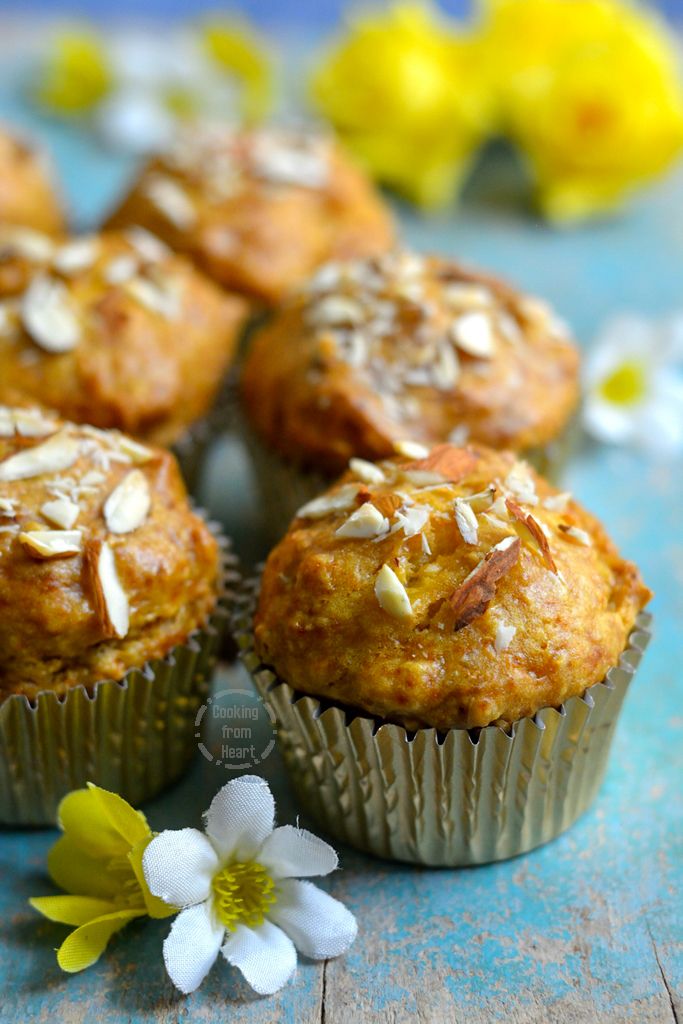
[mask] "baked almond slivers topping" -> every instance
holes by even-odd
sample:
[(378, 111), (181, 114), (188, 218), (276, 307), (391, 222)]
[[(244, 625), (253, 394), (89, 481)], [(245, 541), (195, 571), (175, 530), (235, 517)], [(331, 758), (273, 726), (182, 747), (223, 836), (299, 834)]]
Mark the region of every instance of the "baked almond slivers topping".
[(8, 482), (32, 478), (48, 473), (58, 473), (71, 467), (79, 459), (80, 443), (78, 439), (63, 432), (59, 432), (40, 444), (17, 453), (0, 463), (0, 482)]
[(406, 618), (412, 616), (412, 606), (406, 590), (390, 566), (383, 565), (376, 578), (374, 590), (379, 604), (384, 611), (396, 618)]
[(66, 497), (62, 497), (45, 503), (41, 508), (41, 513), (47, 521), (64, 530), (71, 530), (78, 518), (80, 513), (80, 508), (78, 504)]
[(436, 475), (446, 481), (457, 483), (473, 470), (477, 462), (476, 456), (468, 450), (456, 448), (447, 444), (436, 446), (424, 457), (400, 467), (402, 471), (419, 472)]
[(496, 653), (500, 654), (508, 649), (517, 631), (515, 626), (510, 625), (500, 622), (497, 626), (494, 644)]
[(48, 263), (52, 257), (54, 249), (54, 242), (46, 235), (28, 228), (20, 227), (5, 227), (0, 230), (0, 255), (18, 256), (32, 263)]
[(124, 638), (128, 633), (130, 616), (128, 599), (118, 577), (114, 555), (108, 544), (98, 540), (86, 543), (84, 554), (84, 567), (90, 581), (94, 608), (103, 636), (111, 638)]
[(14, 409), (0, 405), (0, 437), (12, 437), (16, 434), (23, 437), (43, 437), (55, 432), (57, 428), (56, 422), (48, 418), (36, 409)]
[(32, 556), (44, 559), (71, 557), (76, 555), (81, 551), (82, 541), (82, 535), (80, 531), (64, 530), (39, 530), (19, 533), (19, 540)]
[(486, 313), (478, 312), (469, 312), (458, 318), (451, 326), (451, 338), (460, 350), (476, 358), (490, 358), (494, 353), (494, 337), (490, 318)]
[(351, 458), (349, 464), (349, 468), (354, 475), (365, 484), (375, 484), (382, 483), (385, 479), (384, 473), (380, 467), (368, 461), (358, 458)]
[(68, 276), (77, 274), (90, 268), (96, 260), (99, 252), (99, 243), (97, 238), (92, 235), (74, 239), (59, 248), (53, 257), (53, 267), (59, 272)]
[(190, 229), (196, 222), (196, 212), (193, 202), (185, 190), (173, 179), (161, 174), (153, 174), (148, 176), (144, 186), (146, 194), (154, 205), (172, 225), (181, 230)]
[(494, 546), (449, 599), (450, 611), (454, 617), (453, 630), (457, 631), (468, 625), (486, 611), (495, 594), (498, 582), (505, 576), (518, 560), (521, 548), (521, 543), (518, 537), (507, 537)]
[(563, 523), (559, 523), (558, 528), (564, 536), (584, 546), (588, 547), (592, 546), (592, 540), (589, 534), (584, 530), (578, 527)]
[(116, 534), (125, 534), (130, 533), (139, 528), (147, 519), (151, 505), (151, 495), (147, 478), (141, 470), (135, 469), (128, 473), (121, 483), (112, 491), (104, 505), (104, 516), (107, 527), (110, 532)]
[(389, 519), (400, 508), (403, 503), (403, 498), (396, 494), (390, 493), (378, 494), (370, 493), (368, 500), (380, 511), (383, 516)]
[(70, 351), (76, 347), (80, 340), (81, 330), (77, 316), (71, 305), (68, 291), (62, 282), (43, 275), (35, 277), (21, 299), (21, 317), (24, 328), (37, 345), (48, 352), (57, 354)]
[(296, 517), (314, 519), (323, 518), (329, 514), (334, 512), (347, 510), (355, 504), (360, 489), (359, 485), (351, 483), (342, 486), (334, 492), (324, 494), (308, 502), (298, 510)]
[(152, 450), (143, 445), (124, 434), (118, 436), (116, 440), (121, 453), (128, 457), (133, 464), (139, 465), (147, 463), (152, 459), (154, 454)]
[(467, 544), (474, 545), (478, 545), (478, 524), (476, 515), (471, 506), (461, 498), (456, 498), (454, 503), (456, 523), (463, 539)]
[(359, 507), (336, 531), (336, 536), (344, 538), (372, 538), (380, 536), (389, 531), (389, 522), (382, 513), (375, 505), (368, 501)]
[(513, 519), (522, 529), (525, 535), (538, 550), (547, 568), (558, 576), (558, 570), (550, 550), (548, 540), (541, 526), (532, 515), (528, 514), (514, 501), (508, 498), (505, 503), (509, 513)]
[(396, 453), (399, 455), (410, 459), (421, 460), (425, 458), (429, 455), (429, 448), (424, 445), (405, 439), (407, 440), (399, 440), (395, 441), (393, 446)]

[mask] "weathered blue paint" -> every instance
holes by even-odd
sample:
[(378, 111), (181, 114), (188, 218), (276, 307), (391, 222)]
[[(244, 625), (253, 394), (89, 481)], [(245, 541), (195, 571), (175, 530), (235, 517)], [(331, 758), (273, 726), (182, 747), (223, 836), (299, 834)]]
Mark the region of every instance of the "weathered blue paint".
[[(669, 1022), (680, 1016), (683, 985), (681, 881), (683, 673), (681, 669), (683, 465), (649, 463), (634, 454), (585, 446), (570, 469), (568, 484), (606, 523), (627, 554), (637, 559), (655, 592), (656, 639), (628, 699), (616, 737), (607, 780), (594, 809), (567, 834), (545, 848), (512, 862), (462, 871), (429, 871), (378, 862), (344, 849), (341, 871), (325, 884), (356, 911), (362, 931), (349, 956), (326, 967), (304, 963), (292, 984), (272, 1000), (255, 999), (233, 971), (218, 965), (199, 993), (187, 1000), (177, 995), (164, 977), (160, 951), (168, 923), (135, 924), (113, 942), (101, 964), (79, 976), (66, 977), (57, 970), (53, 950), (67, 930), (43, 921), (26, 906), (26, 897), (53, 891), (45, 875), (45, 855), (56, 834), (49, 831), (0, 833), (0, 1022), (108, 1020), (112, 1023), (229, 1020), (251, 1024), (319, 1021), (324, 997), (326, 1024), (354, 1021), (512, 1021)], [(460, 211), (434, 221), (420, 221), (404, 211), (406, 233), (417, 245), (453, 253), (502, 271), (552, 300), (573, 323), (586, 346), (599, 322), (613, 310), (628, 308), (662, 314), (683, 305), (683, 171), (640, 200), (626, 217), (563, 234), (537, 223), (523, 208), (525, 188), (500, 156), (483, 169)], [(56, 151), (69, 195), (82, 223), (91, 221), (128, 172), (125, 162), (110, 159), (74, 134), (42, 124)], [(242, 462), (233, 442), (218, 445), (206, 494), (212, 509), (225, 520), (246, 556), (257, 556), (260, 544)], [(155, 828), (195, 824), (227, 773), (200, 757), (185, 781), (146, 808)], [(297, 815), (276, 753), (263, 766), (277, 795), (281, 822), (293, 822)], [(0, 90), (0, 116), (17, 113), (13, 96)], [(219, 685), (248, 686), (240, 669), (222, 677)]]

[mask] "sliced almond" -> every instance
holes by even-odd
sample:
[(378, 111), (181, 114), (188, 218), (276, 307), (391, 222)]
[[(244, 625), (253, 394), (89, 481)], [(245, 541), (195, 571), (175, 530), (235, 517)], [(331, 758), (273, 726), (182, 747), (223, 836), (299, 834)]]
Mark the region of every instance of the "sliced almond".
[(116, 534), (127, 534), (139, 528), (147, 519), (151, 505), (151, 495), (147, 478), (141, 470), (135, 469), (128, 473), (121, 483), (112, 491), (104, 505), (104, 516), (109, 532)]
[(144, 261), (149, 263), (162, 262), (171, 255), (171, 249), (155, 235), (145, 229), (138, 226), (131, 226), (124, 231), (124, 235), (127, 241)]
[(517, 462), (509, 472), (504, 482), (504, 487), (513, 494), (518, 501), (531, 505), (538, 505), (538, 497), (536, 493), (535, 484), (529, 468), (527, 464), (523, 462)]
[(94, 235), (74, 239), (59, 248), (53, 257), (53, 267), (59, 272), (68, 276), (75, 275), (90, 268), (96, 261), (99, 250), (99, 241)]
[(398, 510), (396, 513), (396, 524), (392, 532), (402, 530), (406, 538), (410, 538), (422, 532), (430, 517), (430, 509), (419, 506), (415, 506), (404, 510)]
[(24, 327), (34, 342), (46, 351), (52, 353), (63, 353), (74, 349), (81, 339), (81, 329), (77, 316), (70, 303), (69, 293), (63, 283), (44, 274), (35, 277), (22, 297), (21, 306), (21, 316)]
[(396, 618), (406, 618), (412, 616), (412, 606), (406, 590), (390, 566), (384, 564), (376, 577), (374, 590), (376, 598), (384, 611)]
[(23, 532), (19, 534), (19, 540), (28, 550), (31, 555), (44, 559), (71, 557), (78, 554), (81, 550), (82, 542), (82, 535), (80, 531), (64, 530), (41, 530)]
[(78, 504), (65, 497), (45, 502), (41, 508), (41, 513), (48, 521), (64, 530), (71, 530), (78, 518), (80, 513), (80, 508)]
[(157, 313), (170, 320), (175, 319), (180, 313), (180, 305), (178, 293), (168, 281), (168, 286), (164, 286), (158, 281), (152, 281), (144, 277), (136, 277), (126, 283), (126, 290), (135, 300), (152, 312)]
[(563, 523), (559, 523), (558, 528), (564, 536), (572, 540), (581, 545), (589, 547), (592, 546), (592, 540), (589, 534), (584, 530), (578, 527)]
[(453, 626), (454, 632), (462, 629), (484, 613), (495, 595), (498, 582), (505, 576), (518, 560), (521, 548), (521, 543), (518, 537), (507, 537), (494, 546), (458, 588), (449, 600), (449, 610), (454, 619)]
[(123, 254), (110, 260), (103, 269), (102, 274), (106, 282), (112, 285), (121, 285), (133, 279), (137, 274), (139, 267), (138, 259), (134, 256), (129, 254)]
[(496, 486), (492, 482), (485, 490), (468, 495), (462, 496), (460, 500), (467, 503), (473, 511), (477, 513), (492, 509), (497, 490)]
[(152, 450), (129, 437), (121, 433), (117, 439), (118, 447), (121, 452), (128, 457), (133, 464), (139, 465), (147, 463), (155, 456)]
[(31, 448), (21, 451), (0, 463), (0, 481), (7, 482), (32, 478), (48, 473), (58, 473), (70, 468), (78, 459), (81, 445), (77, 439), (63, 432), (59, 432), (44, 442)]
[(401, 467), (403, 471), (407, 470), (434, 474), (447, 481), (457, 483), (473, 470), (477, 463), (477, 457), (471, 452), (465, 449), (460, 449), (448, 444), (443, 444), (435, 447), (424, 457)]
[(20, 436), (29, 438), (36, 437), (44, 437), (55, 433), (57, 426), (56, 421), (44, 415), (38, 409), (18, 409), (14, 409), (13, 416), (16, 433)]
[(541, 526), (531, 514), (527, 514), (514, 500), (507, 498), (506, 503), (508, 511), (515, 522), (516, 530), (519, 525), (518, 533), (531, 541), (532, 545), (538, 550), (547, 568), (557, 576), (558, 570), (550, 550), (548, 540)]
[(349, 468), (358, 479), (367, 484), (375, 484), (382, 483), (385, 479), (384, 473), (380, 467), (368, 461), (358, 458), (352, 458), (349, 463)]
[(348, 510), (355, 504), (360, 489), (358, 485), (352, 483), (344, 485), (332, 492), (324, 494), (310, 501), (300, 508), (296, 514), (298, 518), (320, 519), (333, 512)]
[(474, 357), (487, 359), (493, 355), (495, 350), (495, 343), (491, 320), (487, 314), (480, 312), (469, 312), (458, 318), (451, 326), (451, 338), (460, 350)]
[(371, 493), (368, 500), (379, 510), (384, 517), (389, 518), (400, 508), (403, 503), (403, 499), (398, 494), (390, 493)]
[(461, 498), (456, 498), (454, 502), (456, 523), (463, 539), (469, 545), (478, 545), (478, 523), (476, 515), (471, 506)]
[(559, 493), (547, 496), (542, 502), (543, 507), (551, 511), (560, 512), (565, 512), (572, 496), (570, 492), (561, 492)]
[(18, 227), (4, 227), (0, 232), (0, 254), (5, 254), (22, 257), (32, 263), (46, 263), (51, 260), (54, 249), (54, 243), (48, 236), (28, 228)]
[(460, 376), (460, 364), (456, 353), (452, 347), (443, 344), (439, 350), (431, 371), (433, 384), (438, 390), (448, 391), (453, 389), (457, 383)]
[(173, 225), (181, 231), (188, 230), (196, 223), (197, 215), (193, 201), (187, 193), (176, 181), (164, 175), (153, 174), (148, 176), (144, 188), (148, 197), (160, 213)]
[(335, 532), (337, 536), (344, 538), (374, 538), (388, 532), (389, 524), (383, 513), (370, 502), (366, 502), (357, 509), (349, 517)]
[(354, 326), (362, 323), (365, 318), (363, 307), (356, 301), (341, 295), (330, 295), (321, 299), (311, 306), (307, 317), (309, 321), (317, 327), (328, 326), (340, 326), (349, 325)]
[(497, 626), (494, 644), (496, 653), (499, 654), (507, 650), (512, 642), (517, 631), (515, 626), (499, 622)]
[(399, 440), (394, 442), (394, 449), (397, 454), (406, 458), (420, 460), (426, 458), (429, 454), (429, 448), (419, 443), (408, 440)]
[(114, 555), (108, 544), (98, 540), (86, 542), (84, 553), (84, 567), (90, 582), (95, 613), (98, 619), (102, 634), (109, 638), (124, 638), (129, 631), (130, 617), (129, 602), (118, 577)]
[(493, 296), (490, 290), (484, 286), (466, 282), (454, 282), (445, 285), (443, 289), (443, 297), (448, 304), (461, 308), (486, 308), (492, 305)]

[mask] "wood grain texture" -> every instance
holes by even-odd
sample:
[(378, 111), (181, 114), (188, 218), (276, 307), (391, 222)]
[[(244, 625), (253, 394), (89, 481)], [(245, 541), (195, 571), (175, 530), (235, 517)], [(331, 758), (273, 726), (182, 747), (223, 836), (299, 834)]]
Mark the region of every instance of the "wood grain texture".
[[(657, 595), (654, 604), (656, 637), (628, 697), (613, 748), (607, 780), (593, 809), (568, 833), (546, 847), (512, 862), (461, 871), (423, 870), (374, 860), (342, 849), (341, 870), (321, 884), (355, 910), (361, 927), (358, 940), (345, 958), (326, 964), (302, 963), (290, 986), (273, 998), (257, 999), (229, 966), (218, 963), (199, 992), (188, 999), (176, 994), (164, 974), (160, 950), (169, 922), (136, 923), (115, 939), (101, 963), (80, 975), (64, 976), (56, 967), (54, 951), (67, 929), (41, 920), (26, 904), (27, 897), (53, 892), (45, 873), (45, 855), (56, 835), (52, 831), (0, 832), (0, 1024), (107, 1022), (111, 1024), (211, 1024), (228, 1019), (233, 1024), (484, 1024), (679, 1024), (683, 1019), (682, 851), (683, 703), (681, 625), (683, 618), (682, 465), (647, 462), (640, 455), (585, 446), (570, 469), (567, 485), (604, 520), (626, 553), (636, 559)], [(487, 166), (460, 211), (435, 222), (405, 217), (406, 232), (417, 245), (454, 254), (507, 274), (553, 301), (587, 345), (598, 324), (614, 309), (633, 308), (652, 315), (680, 307), (683, 269), (683, 171), (671, 177), (622, 218), (563, 234), (540, 225), (524, 213), (525, 187), (502, 160)], [(217, 446), (205, 495), (212, 508), (227, 524), (245, 558), (257, 558), (262, 545), (242, 454), (232, 441)], [(84, 221), (101, 210), (129, 168), (109, 159), (74, 134), (67, 136), (50, 127), (63, 174)], [(146, 808), (154, 828), (199, 824), (201, 812), (230, 773), (199, 755), (187, 779)], [(274, 786), (281, 824), (300, 819), (315, 829), (292, 799), (276, 752), (258, 767)], [(0, 116), (26, 116), (0, 79)], [(248, 688), (246, 676), (237, 668), (219, 678), (218, 687)], [(220, 722), (215, 722), (206, 744), (214, 752), (220, 748)]]

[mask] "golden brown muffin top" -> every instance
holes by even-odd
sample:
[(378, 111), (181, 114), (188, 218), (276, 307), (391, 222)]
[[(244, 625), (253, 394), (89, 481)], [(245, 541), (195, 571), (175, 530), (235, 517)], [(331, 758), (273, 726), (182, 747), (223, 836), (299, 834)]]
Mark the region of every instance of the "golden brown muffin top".
[(228, 295), (143, 229), (74, 238), (59, 244), (44, 235), (22, 228), (0, 228), (0, 403), (37, 403), (56, 410), (66, 418), (102, 427), (122, 429), (142, 438), (169, 444), (210, 408), (235, 349), (239, 330), (247, 311), (243, 299)]
[(12, 693), (35, 694), (48, 688), (60, 692), (79, 683), (90, 685), (101, 679), (120, 678), (128, 668), (162, 655), (206, 622), (216, 603), (218, 568), (217, 543), (205, 524), (190, 508), (174, 457), (162, 449), (145, 447), (120, 433), (66, 423), (36, 409), (0, 407), (0, 699)]
[(565, 493), (558, 492), (512, 453), (444, 445), (421, 457), (371, 464), (355, 458), (341, 482), (303, 508), (267, 562), (254, 626), (257, 655), (296, 690), (328, 699), (409, 726), (480, 728), (494, 722), (510, 723), (584, 692), (618, 662), (638, 613), (651, 596), (633, 563), (623, 560), (598, 521)]
[(55, 235), (64, 231), (64, 220), (59, 201), (52, 185), (50, 169), (44, 154), (0, 125), (0, 226), (19, 225)]
[(375, 460), (392, 455), (395, 441), (409, 439), (426, 444), (469, 441), (522, 451), (553, 439), (566, 424), (578, 400), (578, 353), (562, 323), (542, 301), (520, 293), (502, 282), (443, 258), (421, 256), (408, 251), (396, 251), (374, 259), (324, 266), (300, 294), (291, 298), (255, 336), (245, 365), (243, 389), (250, 420), (263, 439), (287, 458), (324, 471), (339, 472), (353, 455)]
[(324, 260), (383, 252), (393, 244), (394, 230), (389, 213), (366, 177), (329, 138), (307, 132), (272, 128), (237, 132), (224, 125), (195, 125), (183, 130), (169, 151), (153, 159), (109, 222), (115, 227), (133, 223), (148, 227), (175, 249), (191, 254), (208, 273), (225, 286), (272, 305), (288, 290), (303, 281)]

